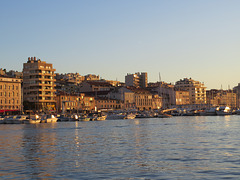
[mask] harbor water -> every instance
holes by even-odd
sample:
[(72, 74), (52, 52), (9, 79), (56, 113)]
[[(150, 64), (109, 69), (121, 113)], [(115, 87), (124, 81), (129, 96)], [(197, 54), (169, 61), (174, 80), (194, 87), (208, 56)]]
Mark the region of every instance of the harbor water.
[(31, 124), (0, 124), (0, 175), (1, 179), (107, 179), (240, 179), (240, 116), (233, 115), (231, 116), (202, 116), (140, 119), (124, 120), (91, 121), (87, 122), (66, 122)]

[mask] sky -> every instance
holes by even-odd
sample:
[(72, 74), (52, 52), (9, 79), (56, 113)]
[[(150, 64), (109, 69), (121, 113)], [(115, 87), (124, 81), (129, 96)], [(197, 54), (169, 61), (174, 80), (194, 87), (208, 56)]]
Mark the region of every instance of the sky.
[(154, 82), (159, 81), (159, 73), (162, 81), (173, 83), (184, 78), (190, 78), (204, 83), (207, 89), (225, 89), (232, 88), (240, 83), (240, 19), (240, 0), (118, 0), (43, 0), (39, 1), (27, 0), (0, 0), (0, 68), (12, 70), (22, 71), (23, 63), (27, 62), (28, 57), (36, 57), (53, 65), (57, 73), (73, 73), (77, 72), (82, 75), (95, 74), (105, 79), (124, 81), (127, 73), (148, 72), (148, 82)]

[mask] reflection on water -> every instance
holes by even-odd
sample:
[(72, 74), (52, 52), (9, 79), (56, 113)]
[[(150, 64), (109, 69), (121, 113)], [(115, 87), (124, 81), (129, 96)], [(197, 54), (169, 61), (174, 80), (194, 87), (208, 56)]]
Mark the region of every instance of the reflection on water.
[(51, 123), (31, 125), (0, 125), (0, 167), (0, 176), (5, 179), (9, 178), (16, 179), (47, 179), (52, 178), (75, 179), (187, 179), (209, 179), (238, 178), (240, 175), (240, 150), (239, 145), (240, 139), (239, 134), (240, 122), (238, 116), (231, 116), (221, 117), (218, 116), (214, 117), (178, 117), (163, 119), (145, 119), (123, 120), (87, 122), (73, 122)]

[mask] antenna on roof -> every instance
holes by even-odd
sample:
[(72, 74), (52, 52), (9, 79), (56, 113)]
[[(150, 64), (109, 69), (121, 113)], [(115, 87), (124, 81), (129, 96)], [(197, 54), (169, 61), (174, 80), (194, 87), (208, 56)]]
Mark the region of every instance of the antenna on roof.
[(159, 71), (159, 82), (161, 82), (161, 76)]

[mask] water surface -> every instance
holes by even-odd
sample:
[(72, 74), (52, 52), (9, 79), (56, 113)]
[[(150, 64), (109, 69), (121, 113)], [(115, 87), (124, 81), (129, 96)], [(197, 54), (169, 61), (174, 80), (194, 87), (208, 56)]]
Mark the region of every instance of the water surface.
[(0, 177), (3, 179), (53, 179), (57, 178), (62, 179), (240, 179), (240, 116), (227, 116), (223, 117), (217, 116), (209, 117), (203, 116), (201, 117), (175, 117), (163, 119), (159, 118), (147, 119), (123, 120), (115, 120), (84, 122), (70, 122), (46, 123), (33, 125), (29, 124), (4, 125), (0, 125)]

